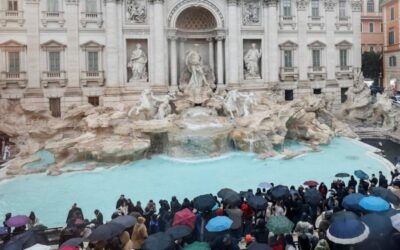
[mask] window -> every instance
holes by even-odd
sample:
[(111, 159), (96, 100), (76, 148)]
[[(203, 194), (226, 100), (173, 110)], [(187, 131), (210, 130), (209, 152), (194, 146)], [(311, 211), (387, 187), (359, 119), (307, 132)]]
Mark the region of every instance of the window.
[(288, 17), (292, 16), (291, 5), (291, 0), (283, 0), (283, 16)]
[(311, 15), (312, 13), (312, 17), (319, 17), (319, 0), (312, 0), (311, 5), (312, 11)]
[(86, 0), (86, 12), (91, 13), (95, 13), (99, 12), (97, 10), (97, 0)]
[(394, 7), (391, 7), (390, 12), (390, 20), (394, 20)]
[(59, 0), (47, 0), (47, 11), (50, 12), (59, 12)]
[(18, 52), (10, 52), (8, 53), (9, 65), (9, 70), (8, 68), (9, 73), (19, 73), (20, 71), (20, 53)]
[(288, 101), (292, 101), (294, 99), (294, 95), (293, 90), (285, 90), (285, 100)]
[(396, 60), (396, 56), (390, 56), (389, 59), (389, 66), (391, 67), (395, 67), (397, 63)]
[(60, 98), (49, 98), (49, 105), (51, 113), (53, 117), (60, 117), (61, 115), (61, 105)]
[(374, 12), (374, 0), (367, 0), (367, 12)]
[(347, 66), (347, 49), (340, 49), (340, 66)]
[(58, 51), (54, 51), (56, 52), (49, 52), (49, 71), (52, 72), (60, 72), (60, 52)]
[(289, 68), (293, 67), (292, 60), (292, 51), (290, 50), (285, 50), (284, 53), (284, 67)]
[(11, 11), (18, 11), (18, 0), (8, 0), (8, 9), (6, 10)]
[(380, 32), (383, 32), (384, 28), (383, 24), (381, 24), (380, 27)]
[(379, 12), (382, 12), (382, 8), (383, 0), (379, 0)]
[(88, 99), (88, 103), (94, 106), (99, 106), (99, 97), (97, 96), (89, 96)]
[(390, 29), (389, 32), (388, 37), (389, 37), (388, 41), (389, 39), (388, 43), (389, 41), (389, 45), (393, 45), (395, 42), (395, 38), (394, 29)]
[(346, 102), (347, 98), (346, 92), (348, 91), (348, 88), (341, 88), (341, 103), (342, 103)]
[(340, 0), (339, 3), (339, 17), (341, 18), (346, 17), (346, 1), (344, 0)]
[(320, 50), (312, 50), (312, 64), (314, 68), (319, 68), (321, 66), (320, 59)]
[(374, 23), (369, 23), (369, 32), (374, 32)]
[(91, 72), (97, 72), (99, 71), (98, 64), (98, 52), (88, 52), (88, 71)]
[(322, 89), (320, 88), (315, 88), (317, 89), (313, 89), (313, 93), (316, 95), (322, 94)]

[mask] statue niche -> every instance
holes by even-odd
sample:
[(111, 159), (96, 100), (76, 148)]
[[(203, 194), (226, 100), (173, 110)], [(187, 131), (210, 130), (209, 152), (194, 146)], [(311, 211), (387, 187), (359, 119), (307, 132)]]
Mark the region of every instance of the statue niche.
[(131, 82), (147, 82), (148, 80), (148, 69), (147, 71), (148, 58), (144, 48), (142, 47), (148, 47), (145, 45), (147, 45), (145, 41), (138, 41), (130, 42), (129, 40), (128, 47), (128, 52), (130, 46), (131, 48), (133, 43), (133, 46), (132, 52), (128, 55), (127, 70), (128, 68), (128, 81)]

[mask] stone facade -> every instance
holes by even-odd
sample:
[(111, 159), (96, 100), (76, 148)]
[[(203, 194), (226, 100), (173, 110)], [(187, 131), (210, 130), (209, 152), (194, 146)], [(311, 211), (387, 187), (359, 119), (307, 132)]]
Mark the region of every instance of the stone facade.
[(151, 87), (156, 94), (178, 89), (186, 71), (190, 71), (186, 59), (187, 51), (195, 49), (201, 57), (200, 61), (208, 70), (207, 74), (213, 76), (215, 87), (260, 92), (271, 87), (280, 90), (280, 98), (290, 100), (309, 94), (326, 94), (331, 96), (337, 107), (341, 102), (341, 93), (353, 84), (353, 75), (361, 68), (361, 2), (357, 0), (345, 0), (341, 10), (337, 1), (327, 0), (312, 1), (298, 0), (254, 0), (250, 1), (226, 0), (90, 0), (83, 1), (68, 0), (7, 0), (0, 3), (0, 92), (1, 99), (19, 99), (23, 105), (31, 107), (50, 107), (54, 116), (62, 115), (64, 110), (72, 104), (84, 104), (88, 102), (105, 106), (116, 106), (120, 103), (131, 104), (136, 103), (142, 90)]
[(384, 36), (383, 33), (382, 10), (381, 4), (383, 0), (363, 0), (362, 10), (361, 17), (361, 26), (362, 24), (361, 33), (362, 51), (372, 51), (379, 52), (383, 51)]

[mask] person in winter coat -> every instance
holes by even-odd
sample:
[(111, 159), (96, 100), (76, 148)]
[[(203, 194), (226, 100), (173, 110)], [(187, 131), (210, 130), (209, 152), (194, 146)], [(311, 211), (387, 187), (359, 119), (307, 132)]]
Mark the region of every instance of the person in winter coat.
[(325, 199), (328, 191), (328, 188), (327, 187), (322, 181), (318, 189), (324, 199)]
[(133, 249), (137, 250), (141, 248), (144, 242), (147, 238), (148, 236), (147, 229), (145, 225), (145, 221), (146, 221), (144, 217), (140, 217), (139, 216), (138, 221), (135, 225), (133, 230), (131, 239), (133, 244)]
[(285, 234), (285, 250), (296, 250), (295, 244), (293, 238), (291, 234), (287, 234), (286, 236)]
[(257, 224), (254, 230), (251, 232), (252, 234), (255, 238), (257, 243), (263, 243), (268, 244), (269, 231), (266, 226), (265, 220), (264, 219), (260, 219), (257, 223)]
[(186, 209), (192, 210), (192, 206), (191, 203), (188, 198), (184, 198), (183, 202), (181, 206), (181, 209), (188, 208)]
[(120, 241), (122, 245), (122, 250), (130, 250), (134, 249), (133, 247), (133, 243), (130, 238), (129, 235), (130, 234), (126, 231), (124, 231), (120, 236)]
[(349, 182), (348, 183), (348, 187), (353, 187), (354, 189), (357, 185), (357, 182), (354, 178), (354, 176), (351, 176)]
[(388, 186), (388, 182), (386, 178), (382, 173), (383, 172), (379, 171), (379, 184), (378, 182), (379, 187), (387, 188)]
[(211, 246), (211, 250), (239, 250), (238, 244), (236, 242), (230, 235), (225, 235), (223, 236), (218, 237), (209, 245)]
[(127, 206), (128, 203), (124, 195), (125, 194), (121, 194), (120, 198), (117, 200), (116, 205), (116, 209), (118, 209), (118, 208)]
[(243, 213), (239, 208), (235, 207), (236, 208), (230, 208), (225, 210), (225, 211), (228, 216), (233, 222), (231, 226), (231, 232), (233, 237), (237, 239), (239, 239), (241, 235), (242, 231), (242, 217)]
[(181, 205), (177, 199), (176, 196), (173, 196), (170, 203), (171, 211), (172, 215), (173, 215), (177, 212), (181, 210)]
[(94, 213), (96, 217), (96, 218), (91, 221), (91, 223), (93, 223), (96, 227), (103, 224), (103, 216), (101, 212), (97, 209), (94, 212)]

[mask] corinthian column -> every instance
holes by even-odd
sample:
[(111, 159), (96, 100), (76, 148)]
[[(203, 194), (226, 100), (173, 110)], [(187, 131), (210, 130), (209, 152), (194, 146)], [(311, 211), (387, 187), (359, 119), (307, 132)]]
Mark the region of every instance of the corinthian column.
[(25, 24), (27, 29), (26, 33), (28, 42), (27, 45), (27, 68), (28, 88), (33, 88), (40, 89), (40, 54), (39, 24), (39, 15), (40, 17), (39, 7), (40, 3), (39, 0), (25, 0), (26, 6), (24, 14), (27, 21)]
[(106, 29), (106, 47), (105, 51), (106, 57), (106, 62), (107, 70), (106, 68), (107, 80), (107, 84), (106, 82), (107, 87), (119, 87), (120, 83), (119, 80), (118, 67), (119, 63), (118, 46), (118, 24), (117, 0), (106, 0), (106, 21), (105, 25)]
[(362, 4), (360, 0), (354, 0), (351, 2), (352, 8), (352, 12), (353, 32), (353, 58), (354, 56), (353, 67), (357, 70), (361, 70), (361, 20), (360, 15), (361, 17), (361, 12)]
[(164, 4), (164, 0), (150, 0), (153, 5), (153, 29), (154, 33), (153, 38), (154, 43), (153, 45), (154, 51), (153, 49), (154, 57), (154, 71), (153, 69), (154, 75), (154, 80), (153, 85), (165, 85), (167, 81), (166, 80), (165, 68), (166, 64), (165, 59), (165, 53), (166, 51), (164, 47), (166, 43), (166, 37), (164, 27), (164, 12), (163, 8)]
[(170, 43), (170, 55), (171, 73), (171, 88), (176, 89), (177, 89), (178, 76), (177, 75), (177, 50), (176, 39), (178, 39), (174, 36), (170, 36), (172, 37), (169, 37)]
[(67, 33), (68, 45), (66, 67), (68, 78), (68, 88), (76, 88), (80, 87), (80, 81), (79, 83), (80, 75), (80, 70), (79, 63), (76, 62), (77, 58), (79, 58), (79, 8), (77, 0), (67, 0), (66, 3), (66, 10), (65, 12)]
[(270, 78), (269, 77), (270, 82), (278, 82), (279, 72), (279, 68), (278, 63), (280, 60), (278, 50), (278, 33), (277, 12), (278, 14), (277, 5), (277, 0), (268, 0), (268, 13), (269, 13), (268, 17), (267, 17), (269, 21), (268, 30), (269, 39), (268, 42), (268, 52), (269, 56), (268, 59)]
[(228, 66), (229, 64), (228, 73), (228, 83), (235, 84), (239, 83), (239, 53), (238, 55), (239, 48), (238, 44), (240, 39), (239, 34), (239, 29), (240, 25), (238, 21), (239, 20), (238, 11), (238, 0), (228, 0), (228, 25), (229, 33), (227, 38), (228, 42), (229, 58)]
[(337, 6), (336, 1), (330, 0), (325, 0), (324, 4), (325, 8), (326, 22), (326, 29), (327, 41), (326, 52), (327, 58), (326, 63), (327, 63), (326, 67), (327, 71), (327, 80), (335, 80), (336, 62), (335, 58), (339, 58), (335, 47), (335, 32), (336, 28), (335, 26), (336, 14), (335, 10), (336, 4)]
[(223, 64), (224, 66), (223, 59), (223, 39), (225, 39), (221, 36), (217, 37), (216, 36), (217, 44), (217, 81), (218, 87), (221, 87), (223, 84), (224, 69)]

